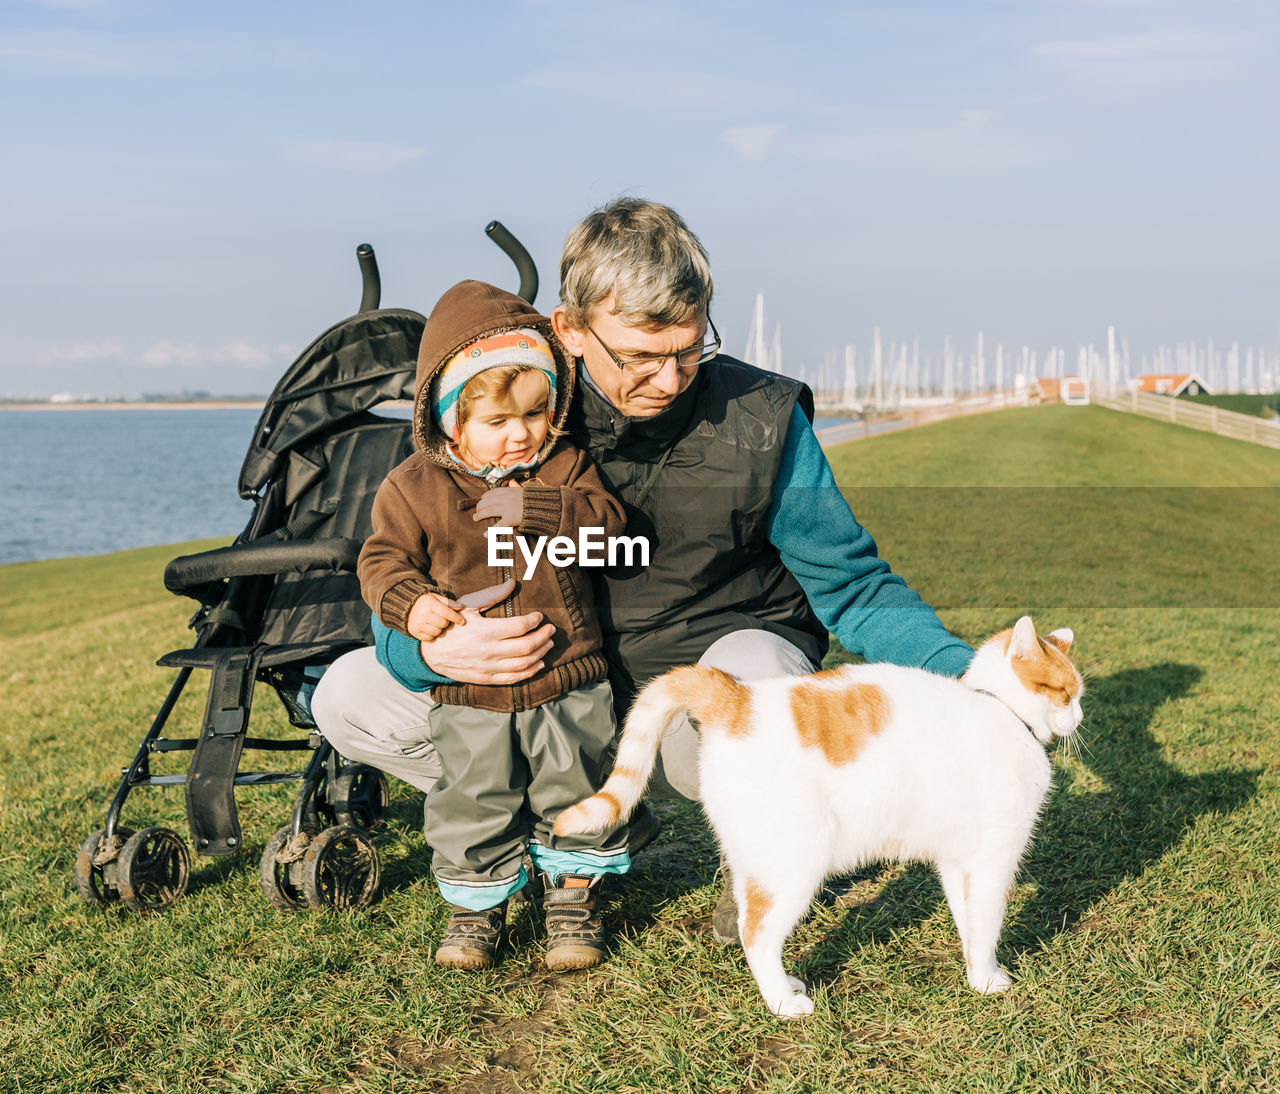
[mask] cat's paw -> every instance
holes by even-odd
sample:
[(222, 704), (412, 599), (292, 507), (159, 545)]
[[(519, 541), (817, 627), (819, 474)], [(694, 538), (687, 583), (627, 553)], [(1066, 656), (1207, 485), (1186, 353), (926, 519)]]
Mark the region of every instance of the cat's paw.
[(969, 977), (969, 984), (975, 990), (984, 994), (992, 994), (1002, 992), (1008, 989), (1012, 982), (1006, 970), (997, 965), (991, 973), (979, 973)]
[(776, 1005), (770, 1002), (770, 1008), (775, 1015), (786, 1018), (793, 1018), (802, 1017), (812, 1014), (814, 1010), (814, 1004), (811, 998), (801, 990), (792, 995), (785, 997)]
[(787, 975), (786, 980), (790, 987), (797, 993), (802, 995), (807, 992), (807, 986), (805, 982), (797, 978)]

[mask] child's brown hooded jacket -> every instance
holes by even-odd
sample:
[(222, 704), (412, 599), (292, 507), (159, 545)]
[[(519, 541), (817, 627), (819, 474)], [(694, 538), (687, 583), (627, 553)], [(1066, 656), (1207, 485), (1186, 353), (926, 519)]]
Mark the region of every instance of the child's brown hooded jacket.
[[(443, 435), (433, 415), (430, 381), (446, 360), (476, 339), (520, 327), (532, 327), (547, 337), (556, 359), (557, 385), (553, 426), (563, 427), (575, 385), (573, 364), (546, 319), (519, 297), (487, 284), (466, 280), (446, 292), (428, 318), (419, 354), (413, 428), (417, 452), (393, 470), (378, 490), (372, 512), (373, 531), (361, 552), (358, 571), (364, 597), (385, 625), (406, 634), (409, 609), (424, 592), (439, 592), (454, 598), (516, 577), (513, 596), (483, 613), (489, 617), (514, 616), (537, 611), (557, 628), (543, 667), (535, 676), (516, 685), (445, 684), (434, 687), (434, 698), (445, 703), (506, 712), (530, 709), (608, 676), (590, 576), (577, 566), (555, 567), (542, 555), (529, 581), (522, 580), (526, 565), (518, 544), (509, 553), (515, 564), (501, 569), (488, 566), (487, 523), (472, 520), (475, 504), (491, 487), (486, 481), (463, 470), (445, 451)], [(523, 486), (524, 514), (515, 534), (530, 544), (537, 536), (577, 538), (579, 528), (601, 528), (605, 537), (621, 535), (626, 525), (622, 507), (605, 489), (589, 456), (563, 438), (549, 445), (537, 466), (504, 479)]]

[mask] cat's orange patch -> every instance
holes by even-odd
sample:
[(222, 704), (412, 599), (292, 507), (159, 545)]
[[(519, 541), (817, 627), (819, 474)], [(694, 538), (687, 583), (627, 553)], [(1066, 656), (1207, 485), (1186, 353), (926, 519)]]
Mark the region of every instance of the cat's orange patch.
[(1014, 657), (1012, 661), (1013, 670), (1028, 691), (1050, 695), (1073, 695), (1080, 689), (1079, 675), (1065, 654), (1054, 646), (1046, 645), (1042, 639), (1040, 643), (1040, 656)]
[(623, 765), (617, 765), (612, 770), (611, 777), (614, 777), (631, 782), (635, 782), (641, 780), (641, 773), (634, 768)]
[(733, 737), (750, 735), (751, 721), (751, 691), (723, 670), (704, 666), (689, 666), (672, 670), (667, 676), (673, 705), (683, 706), (702, 727), (713, 725), (723, 726)]
[[(1081, 687), (1080, 676), (1064, 650), (1064, 645), (1057, 639), (1049, 636), (1041, 637), (1037, 635), (1038, 651), (1030, 656), (1014, 656), (1011, 661), (1012, 668), (1025, 688), (1033, 692), (1054, 697), (1062, 696), (1064, 706), (1068, 696), (1079, 694)], [(1007, 654), (1012, 640), (1013, 627), (992, 636), (991, 642), (999, 644), (1002, 651)]]
[(748, 948), (752, 946), (764, 919), (773, 906), (773, 899), (770, 893), (758, 882), (753, 878), (748, 878), (745, 887), (744, 917), (742, 940), (744, 947)]
[(870, 738), (881, 733), (890, 720), (891, 706), (887, 693), (876, 684), (854, 683), (832, 688), (831, 682), (843, 675), (838, 669), (815, 674), (794, 686), (790, 694), (791, 713), (801, 742), (806, 748), (819, 748), (829, 763), (838, 766), (852, 762), (862, 750)]
[(594, 796), (599, 800), (605, 802), (609, 805), (611, 819), (616, 822), (621, 819), (622, 810), (620, 801), (614, 794), (606, 790), (601, 790)]

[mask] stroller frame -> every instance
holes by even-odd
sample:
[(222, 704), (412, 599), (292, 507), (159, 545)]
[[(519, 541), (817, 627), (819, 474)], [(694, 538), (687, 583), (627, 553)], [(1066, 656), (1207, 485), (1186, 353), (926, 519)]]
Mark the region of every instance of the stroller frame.
[[(300, 782), (291, 820), (268, 840), (260, 861), (260, 882), (267, 901), (280, 909), (362, 907), (376, 898), (380, 883), (380, 858), (368, 831), (386, 816), (390, 792), (383, 772), (344, 760), (321, 735), (310, 716), (307, 692), (326, 666), (345, 652), (371, 644), (369, 620), (354, 574), (377, 484), (411, 450), (410, 421), (373, 416), (369, 409), (381, 401), (414, 399), (417, 350), (425, 320), (417, 311), (379, 309), (380, 281), (372, 246), (357, 248), (363, 283), (360, 311), (321, 334), (286, 372), (264, 408), (239, 477), (239, 494), (255, 504), (248, 526), (231, 546), (173, 559), (164, 571), (167, 589), (202, 601), (188, 625), (198, 633), (192, 647), (164, 654), (157, 664), (179, 670), (109, 804), (104, 825), (87, 836), (76, 857), (75, 878), (82, 899), (93, 905), (120, 904), (140, 912), (165, 910), (184, 895), (190, 882), (190, 859), (184, 838), (169, 828), (152, 826), (135, 831), (119, 822), (125, 803), (135, 787), (184, 786), (191, 838), (198, 856), (224, 856), (240, 852), (243, 842), (234, 795), (235, 787)], [(248, 736), (254, 688), (259, 679), (274, 686), (293, 725), (310, 730), (306, 738), (280, 740)], [(172, 739), (162, 734), (195, 668), (210, 671), (209, 695), (197, 737)], [(495, 220), (484, 230), (515, 262), (521, 278), (520, 294), (531, 303), (537, 291), (537, 272), (526, 250)], [(240, 772), (242, 750), (312, 753), (300, 771)], [(336, 489), (325, 499), (325, 456), (365, 481), (358, 497)], [(154, 775), (151, 756), (180, 751), (193, 752), (186, 775)], [(327, 526), (330, 536), (307, 538)]]

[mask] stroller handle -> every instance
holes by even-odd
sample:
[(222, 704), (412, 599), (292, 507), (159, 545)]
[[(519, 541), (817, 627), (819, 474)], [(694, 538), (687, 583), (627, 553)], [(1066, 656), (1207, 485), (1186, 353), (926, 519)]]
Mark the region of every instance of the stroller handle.
[(529, 304), (533, 304), (539, 285), (537, 270), (532, 258), (527, 250), (501, 222), (494, 220), (485, 227), (485, 232), (512, 260), (516, 266), (520, 276), (519, 296)]
[(358, 313), (368, 312), (378, 309), (380, 302), (381, 284), (374, 248), (369, 243), (362, 243), (357, 248), (356, 253), (362, 276), (362, 297)]

